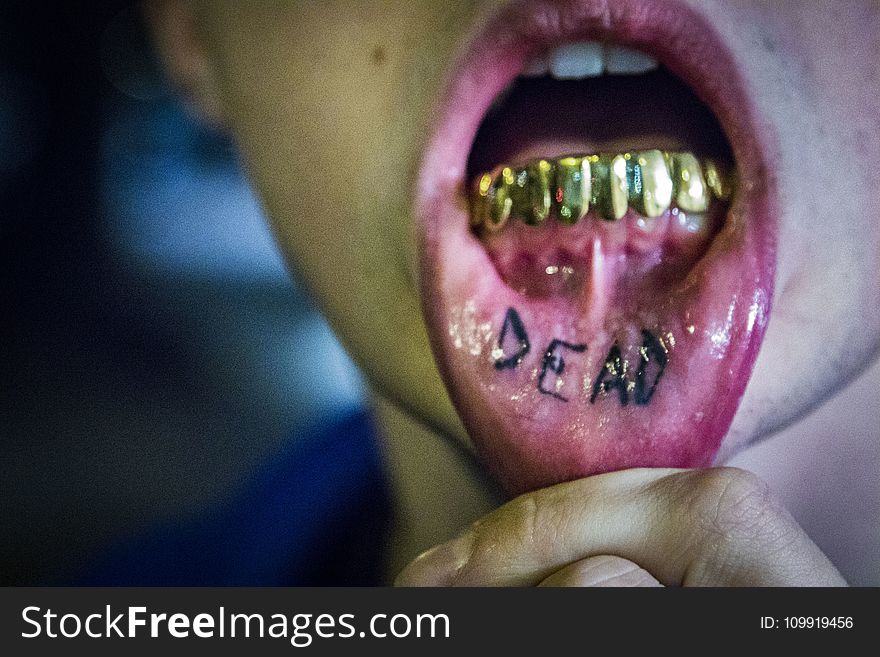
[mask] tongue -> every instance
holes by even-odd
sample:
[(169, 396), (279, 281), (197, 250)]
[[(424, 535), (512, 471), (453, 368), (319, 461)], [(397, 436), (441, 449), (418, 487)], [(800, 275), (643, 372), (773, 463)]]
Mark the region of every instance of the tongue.
[[(555, 235), (551, 231), (576, 230), (579, 226), (524, 228), (533, 232), (521, 242), (513, 232), (501, 242), (483, 244), (469, 229), (464, 204), (437, 203), (423, 243), (423, 281), (429, 329), (439, 366), (453, 400), (481, 456), (508, 492), (513, 494), (596, 473), (637, 466), (692, 467), (710, 465), (730, 424), (753, 366), (769, 312), (772, 260), (758, 236), (766, 209), (745, 195), (732, 206), (720, 229), (697, 250), (676, 249), (675, 240), (633, 247), (632, 240), (615, 243), (602, 228), (583, 228), (577, 238)], [(657, 270), (644, 264), (652, 259), (669, 265), (658, 279), (638, 273)], [(570, 280), (545, 286), (539, 279), (562, 275), (566, 269)], [(524, 248), (527, 240), (545, 240), (546, 248)]]

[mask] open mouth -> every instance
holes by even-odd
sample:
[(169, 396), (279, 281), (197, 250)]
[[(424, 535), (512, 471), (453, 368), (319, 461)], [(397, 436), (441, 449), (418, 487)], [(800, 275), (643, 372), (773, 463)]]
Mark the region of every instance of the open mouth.
[(455, 404), (481, 456), (505, 488), (512, 494), (599, 472), (638, 466), (696, 467), (711, 464), (730, 425), (754, 365), (769, 314), (774, 269), (775, 199), (766, 161), (773, 148), (753, 116), (752, 105), (724, 43), (702, 17), (677, 2), (618, 1), (568, 0), (509, 4), (482, 24), (455, 66), (422, 167), (417, 198), (423, 304), (438, 365)]

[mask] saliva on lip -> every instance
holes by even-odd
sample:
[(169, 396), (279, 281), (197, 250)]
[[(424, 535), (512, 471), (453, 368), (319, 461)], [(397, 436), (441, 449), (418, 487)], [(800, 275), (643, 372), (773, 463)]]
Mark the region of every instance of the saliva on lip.
[(564, 251), (553, 253), (532, 255), (527, 253), (518, 253), (511, 262), (503, 263), (500, 268), (505, 272), (505, 279), (510, 287), (527, 297), (546, 297), (554, 295), (562, 295), (566, 296), (576, 294), (584, 284), (587, 273), (588, 262), (580, 261), (571, 253)]

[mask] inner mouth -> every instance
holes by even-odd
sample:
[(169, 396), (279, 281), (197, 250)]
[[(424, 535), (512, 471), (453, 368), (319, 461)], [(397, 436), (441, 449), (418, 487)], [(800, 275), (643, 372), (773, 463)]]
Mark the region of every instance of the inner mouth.
[[(723, 103), (724, 122), (693, 88), (646, 53), (592, 41), (565, 42), (524, 64), (527, 75), (517, 75), (474, 127), (459, 187), (465, 189), (467, 216), (454, 198), (424, 193), (423, 282), (426, 315), (440, 370), (477, 450), (511, 494), (602, 471), (641, 466), (692, 467), (710, 465), (729, 426), (755, 361), (769, 311), (773, 265), (768, 191), (756, 182), (762, 169), (758, 152), (739, 166), (752, 136), (737, 125), (735, 148), (721, 124), (730, 125), (730, 103)], [(430, 152), (440, 161), (452, 162), (454, 153), (441, 140)], [(462, 123), (452, 110), (444, 133), (452, 138)]]
[(723, 224), (735, 177), (730, 146), (715, 116), (682, 81), (662, 67), (645, 72), (561, 80), (549, 73), (535, 77), (518, 77), (494, 104), (481, 124), (467, 160), (471, 223), (474, 234), (482, 241), (500, 276), (510, 287), (526, 297), (564, 296), (595, 308), (631, 310), (681, 284)]
[(641, 149), (690, 150), (705, 156), (732, 161), (730, 145), (714, 113), (696, 96), (691, 88), (663, 66), (647, 72), (631, 74), (608, 74), (580, 79), (559, 79), (549, 73), (537, 76), (519, 76), (495, 101), (481, 124), (468, 156), (467, 173), (469, 179), (502, 163), (515, 162), (531, 156), (552, 157), (568, 153), (622, 152)]

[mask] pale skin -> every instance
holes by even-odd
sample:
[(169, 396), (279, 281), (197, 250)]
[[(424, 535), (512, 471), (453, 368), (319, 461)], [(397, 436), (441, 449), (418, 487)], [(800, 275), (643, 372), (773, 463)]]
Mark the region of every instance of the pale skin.
[[(201, 114), (231, 130), (289, 261), (313, 292), (340, 338), (383, 398), (380, 408), (399, 495), (400, 520), (389, 570), (394, 573), (420, 550), (446, 540), (479, 515), (477, 523), (410, 563), (396, 581), (410, 585), (843, 585), (839, 572), (755, 475), (725, 467), (694, 471), (638, 470), (604, 474), (532, 492), (505, 504), (472, 458), (472, 447), (436, 370), (420, 309), (411, 194), (429, 123), (447, 66), (480, 13), (502, 2), (361, 1), (249, 3), (166, 0), (149, 3), (147, 12), (168, 71)], [(783, 11), (776, 2), (692, 2), (712, 20), (734, 54), (761, 113), (779, 139), (777, 174), (782, 201), (774, 310), (754, 374), (719, 456), (719, 463), (813, 409), (874, 361), (880, 339), (880, 211), (875, 191), (880, 184), (880, 76), (867, 52), (880, 52), (880, 3), (865, 0), (845, 3), (793, 3)], [(428, 468), (448, 474), (448, 490), (420, 485)]]

